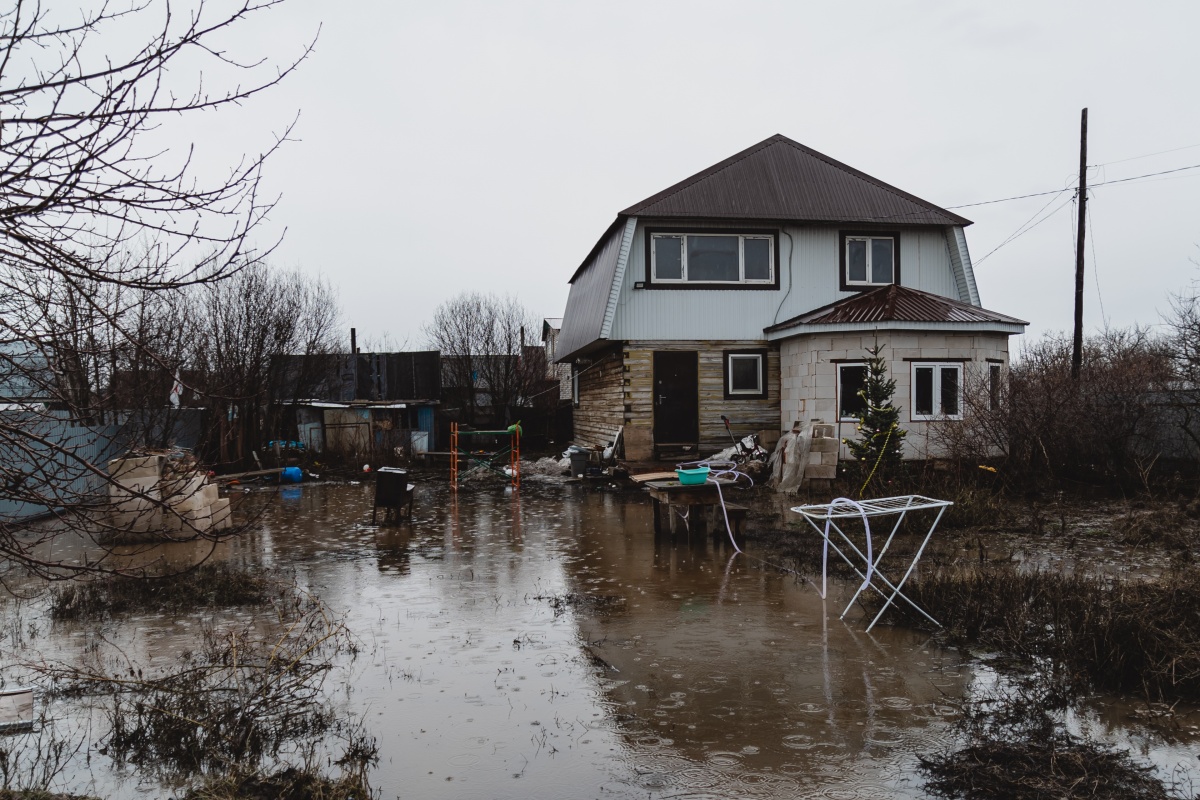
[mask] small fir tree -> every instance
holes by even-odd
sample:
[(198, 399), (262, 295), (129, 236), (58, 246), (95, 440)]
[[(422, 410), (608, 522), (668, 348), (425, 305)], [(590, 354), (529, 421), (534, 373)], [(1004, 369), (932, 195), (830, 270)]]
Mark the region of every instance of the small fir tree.
[(899, 426), (900, 409), (891, 403), (895, 389), (895, 381), (887, 377), (886, 363), (882, 355), (883, 345), (876, 344), (874, 348), (868, 348), (867, 374), (865, 384), (858, 394), (864, 401), (864, 408), (858, 415), (856, 428), (860, 437), (855, 440), (844, 440), (852, 454), (862, 467), (865, 486), (873, 476), (891, 473), (901, 462), (902, 444), (906, 431)]

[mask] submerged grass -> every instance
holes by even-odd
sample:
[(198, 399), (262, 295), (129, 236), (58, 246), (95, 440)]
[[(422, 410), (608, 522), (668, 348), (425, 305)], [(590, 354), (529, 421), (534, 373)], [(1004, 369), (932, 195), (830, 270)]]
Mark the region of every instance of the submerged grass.
[(288, 767), (270, 774), (257, 772), (241, 771), (228, 775), (208, 779), (204, 784), (188, 792), (182, 800), (366, 800), (375, 796), (360, 771), (337, 778), (331, 778), (311, 770), (305, 770)]
[[(1200, 570), (1175, 571), (1155, 580), (1116, 579), (1041, 571), (1025, 573), (1008, 564), (941, 569), (907, 585), (904, 592), (946, 626), (942, 633), (950, 644), (996, 651), (1025, 661), (1047, 663), (1058, 679), (1077, 689), (1092, 688), (1145, 695), (1148, 701), (1200, 700)], [(929, 625), (915, 616), (909, 618), (914, 625)], [(879, 605), (878, 595), (866, 602)]]
[(284, 583), (276, 573), (266, 570), (229, 564), (225, 562), (208, 562), (188, 571), (157, 577), (141, 577), (109, 576), (85, 582), (73, 582), (56, 587), (51, 594), (51, 615), (56, 621), (102, 619), (126, 613), (174, 612), (215, 607), (266, 605), (275, 597)]
[(1162, 783), (1154, 777), (1150, 769), (1134, 763), (1128, 753), (1099, 747), (1058, 731), (1044, 738), (1019, 741), (983, 740), (943, 757), (921, 760), (921, 769), (930, 777), (924, 788), (933, 796), (969, 800), (1044, 800), (1048, 798), (1093, 798), (1097, 800), (1164, 800), (1170, 796)]
[(975, 698), (963, 701), (957, 726), (967, 740), (964, 747), (935, 756), (920, 758), (920, 770), (927, 776), (926, 791), (932, 796), (970, 800), (1041, 800), (1045, 798), (1097, 798), (1101, 800), (1166, 800), (1178, 787), (1167, 787), (1147, 764), (1138, 763), (1127, 751), (1086, 741), (1066, 729), (1061, 714), (1071, 702), (1046, 675), (1036, 674), (1001, 681)]

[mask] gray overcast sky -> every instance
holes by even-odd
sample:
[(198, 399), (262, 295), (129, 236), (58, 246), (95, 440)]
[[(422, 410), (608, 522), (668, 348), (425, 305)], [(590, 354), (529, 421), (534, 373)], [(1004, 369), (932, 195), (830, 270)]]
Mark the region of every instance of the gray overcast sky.
[[(283, 195), (271, 223), (288, 231), (273, 261), (325, 274), (339, 289), (347, 320), (363, 334), (420, 346), (420, 328), (436, 305), (464, 289), (514, 293), (538, 316), (562, 316), (571, 274), (618, 210), (775, 133), (781, 133), (942, 207), (1073, 186), (1078, 169), (1079, 109), (1089, 107), (1091, 184), (1200, 163), (1200, 2), (811, 3), (716, 2), (327, 2), (292, 0), (267, 16), (254, 35), (259, 48), (283, 57), (322, 26), (315, 53), (285, 85), (258, 100), (237, 124), (277, 130), (299, 109), (295, 139), (270, 165), (266, 187)], [(1200, 237), (1200, 168), (1150, 180), (1098, 187), (1090, 198), (1086, 325), (1114, 324), (1155, 323), (1169, 296), (1196, 276)], [(1031, 333), (1070, 329), (1073, 298), (1074, 207), (1067, 191), (1045, 209), (1054, 216), (983, 260), (1052, 198), (1043, 197), (958, 210), (976, 223), (966, 230), (984, 306), (1031, 321)], [(204, 134), (246, 148), (238, 129), (225, 125)]]

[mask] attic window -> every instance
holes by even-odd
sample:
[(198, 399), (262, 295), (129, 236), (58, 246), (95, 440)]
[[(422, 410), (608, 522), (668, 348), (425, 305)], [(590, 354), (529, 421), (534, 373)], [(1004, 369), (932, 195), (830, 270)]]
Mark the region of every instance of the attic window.
[(743, 285), (777, 287), (775, 261), (775, 235), (772, 231), (755, 233), (664, 231), (648, 233), (648, 284), (653, 285), (697, 286), (708, 285)]
[(848, 291), (863, 287), (872, 287), (899, 283), (899, 234), (892, 232), (843, 232), (841, 254), (841, 290)]

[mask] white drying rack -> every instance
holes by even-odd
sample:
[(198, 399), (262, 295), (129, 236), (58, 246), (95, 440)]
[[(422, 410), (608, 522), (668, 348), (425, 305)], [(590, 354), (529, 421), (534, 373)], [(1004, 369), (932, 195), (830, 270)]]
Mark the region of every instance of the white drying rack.
[[(857, 501), (841, 498), (825, 504), (814, 504), (795, 507), (790, 510), (802, 515), (824, 539), (821, 597), (826, 597), (827, 563), (828, 549), (832, 548), (856, 573), (863, 581), (843, 611), (840, 618), (844, 617), (864, 590), (871, 587), (885, 597), (885, 603), (866, 630), (870, 631), (898, 596), (931, 622), (940, 627), (938, 622), (903, 593), (901, 589), (916, 567), (947, 507), (953, 505), (952, 501), (942, 500), (916, 495), (905, 495), (878, 499)], [(902, 578), (895, 585), (878, 568), (908, 512), (937, 509), (937, 513)], [(873, 554), (870, 527), (870, 519), (893, 516), (897, 519), (877, 555)], [(866, 554), (861, 550), (839, 526), (838, 520), (861, 519), (865, 528)], [(857, 567), (859, 562), (865, 564), (865, 573)], [(857, 557), (858, 561), (853, 560), (843, 546)], [(834, 541), (830, 531), (836, 532), (839, 541)], [(874, 582), (877, 581), (885, 586), (889, 593)]]

